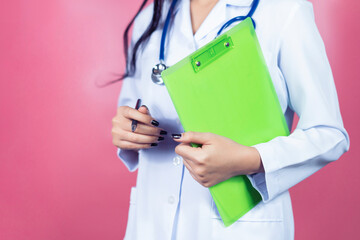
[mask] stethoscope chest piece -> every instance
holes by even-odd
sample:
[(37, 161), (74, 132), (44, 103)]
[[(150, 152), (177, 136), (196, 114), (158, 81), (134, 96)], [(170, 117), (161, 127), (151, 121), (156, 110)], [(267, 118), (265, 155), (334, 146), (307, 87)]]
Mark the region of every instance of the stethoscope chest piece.
[(163, 71), (167, 68), (165, 64), (161, 63), (156, 64), (154, 67), (153, 66), (151, 77), (153, 82), (159, 85), (163, 85), (164, 84), (163, 80), (161, 76), (162, 71)]

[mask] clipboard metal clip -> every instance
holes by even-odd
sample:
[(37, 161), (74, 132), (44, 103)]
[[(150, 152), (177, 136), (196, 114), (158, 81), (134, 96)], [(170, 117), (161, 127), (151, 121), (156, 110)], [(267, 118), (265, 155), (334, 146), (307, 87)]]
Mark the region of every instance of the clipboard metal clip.
[(192, 65), (195, 72), (198, 72), (214, 61), (219, 57), (226, 53), (235, 47), (230, 36), (224, 35), (218, 39), (213, 44), (202, 51), (201, 51), (196, 55), (192, 57), (191, 62)]

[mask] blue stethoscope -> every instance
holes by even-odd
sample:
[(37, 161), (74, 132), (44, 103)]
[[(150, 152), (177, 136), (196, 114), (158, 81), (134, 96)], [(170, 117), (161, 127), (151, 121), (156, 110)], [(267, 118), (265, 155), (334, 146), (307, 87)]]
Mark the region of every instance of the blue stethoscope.
[[(165, 41), (170, 21), (171, 16), (174, 8), (176, 4), (177, 0), (173, 0), (167, 15), (166, 19), (162, 33), (160, 46), (159, 63), (157, 64), (153, 67), (151, 76), (152, 80), (155, 84), (162, 85), (164, 84), (163, 80), (161, 77), (161, 72), (165, 70), (167, 67), (165, 64), (164, 59), (165, 59), (164, 55)], [(249, 12), (246, 16), (238, 16), (231, 19), (226, 22), (220, 29), (217, 33), (216, 37), (215, 38), (219, 36), (222, 32), (222, 31), (233, 23), (239, 21), (245, 20), (248, 17), (250, 17), (253, 23), (255, 29), (256, 26), (254, 21), (252, 17), (257, 7), (260, 0), (254, 0), (251, 8)]]

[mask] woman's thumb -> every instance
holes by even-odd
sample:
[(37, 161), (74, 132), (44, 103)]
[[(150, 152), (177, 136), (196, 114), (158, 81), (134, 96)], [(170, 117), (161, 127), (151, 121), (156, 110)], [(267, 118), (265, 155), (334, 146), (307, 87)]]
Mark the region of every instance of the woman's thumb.
[(150, 112), (146, 105), (141, 105), (138, 110), (139, 111), (142, 113), (150, 115)]

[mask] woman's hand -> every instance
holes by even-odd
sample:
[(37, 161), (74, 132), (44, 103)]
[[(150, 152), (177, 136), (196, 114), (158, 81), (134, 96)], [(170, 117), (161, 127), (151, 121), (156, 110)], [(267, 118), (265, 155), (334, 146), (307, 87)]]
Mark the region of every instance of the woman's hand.
[[(158, 127), (159, 123), (154, 119), (150, 115), (149, 111), (145, 105), (143, 105), (137, 110), (128, 106), (122, 106), (118, 107), (116, 116), (112, 120), (113, 127), (112, 128), (113, 144), (118, 147), (122, 149), (135, 150), (157, 146), (158, 141), (164, 140), (164, 137), (160, 136), (168, 133), (162, 129)], [(131, 131), (131, 124), (133, 119), (138, 121), (137, 126), (134, 132)]]
[[(242, 145), (226, 137), (206, 132), (193, 132), (189, 131), (181, 134), (173, 134), (173, 139), (178, 142), (182, 142), (175, 148), (175, 152), (183, 157), (183, 161), (193, 178), (198, 182), (205, 187), (210, 187), (218, 183), (228, 179), (234, 176), (241, 175), (252, 174), (258, 172), (264, 172), (263, 168), (261, 158), (256, 148)], [(190, 143), (202, 144), (202, 147), (191, 147)]]

